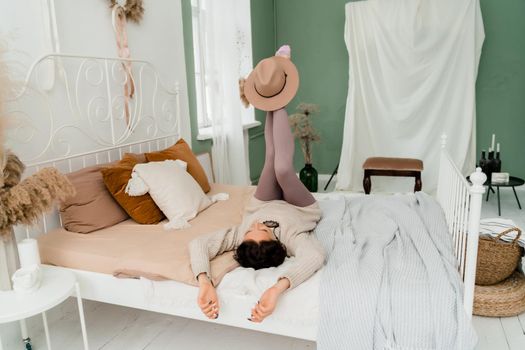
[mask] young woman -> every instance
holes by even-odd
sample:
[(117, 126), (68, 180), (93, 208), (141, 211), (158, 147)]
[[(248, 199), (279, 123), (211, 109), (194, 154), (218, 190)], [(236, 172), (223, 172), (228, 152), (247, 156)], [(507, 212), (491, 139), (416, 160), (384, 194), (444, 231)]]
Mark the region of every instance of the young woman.
[(283, 263), (286, 256), (295, 256), (294, 263), (277, 280), (275, 284), (265, 291), (251, 311), (249, 321), (260, 322), (274, 311), (279, 297), (286, 290), (295, 287), (310, 277), (324, 264), (325, 252), (312, 233), (321, 216), (321, 212), (314, 198), (297, 177), (293, 166), (294, 140), (289, 125), (287, 113), (283, 106), (289, 102), (297, 90), (298, 80), (297, 71), (287, 56), (279, 55), (281, 48), (276, 56), (261, 61), (247, 79), (244, 90), (249, 101), (257, 108), (267, 110), (276, 106), (281, 108), (267, 112), (265, 128), (266, 155), (263, 170), (255, 193), (245, 211), (242, 223), (237, 227), (198, 238), (190, 243), (190, 252), (192, 269), (199, 283), (198, 305), (206, 316), (213, 319), (219, 316), (220, 306), (215, 289), (210, 279), (210, 260), (226, 251), (235, 251), (235, 258), (241, 266), (257, 269), (278, 266)]

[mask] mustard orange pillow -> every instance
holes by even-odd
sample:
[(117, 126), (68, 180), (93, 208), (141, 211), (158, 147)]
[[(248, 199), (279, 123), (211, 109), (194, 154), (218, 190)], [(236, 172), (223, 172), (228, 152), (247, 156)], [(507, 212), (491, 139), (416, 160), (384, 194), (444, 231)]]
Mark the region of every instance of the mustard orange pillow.
[(155, 224), (161, 221), (165, 216), (155, 203), (149, 194), (138, 196), (130, 196), (124, 191), (131, 176), (132, 170), (135, 165), (139, 163), (145, 163), (145, 158), (140, 159), (140, 155), (131, 154), (127, 153), (116, 165), (112, 167), (103, 168), (101, 171), (105, 186), (113, 197), (132, 219), (141, 224)]
[(147, 161), (152, 162), (162, 161), (170, 159), (175, 160), (179, 159), (187, 163), (187, 171), (197, 182), (205, 193), (210, 192), (210, 185), (204, 169), (186, 142), (181, 138), (176, 144), (164, 150), (145, 154)]

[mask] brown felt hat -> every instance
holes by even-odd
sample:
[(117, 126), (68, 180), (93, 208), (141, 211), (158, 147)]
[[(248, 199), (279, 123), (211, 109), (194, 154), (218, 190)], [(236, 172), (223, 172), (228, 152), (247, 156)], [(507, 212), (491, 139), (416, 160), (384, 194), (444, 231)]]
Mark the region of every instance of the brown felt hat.
[(287, 105), (294, 98), (299, 86), (299, 75), (297, 69), (289, 58), (281, 56), (273, 56), (260, 61), (248, 77), (244, 85), (244, 93), (248, 101), (256, 108), (265, 111), (272, 111), (277, 110)]

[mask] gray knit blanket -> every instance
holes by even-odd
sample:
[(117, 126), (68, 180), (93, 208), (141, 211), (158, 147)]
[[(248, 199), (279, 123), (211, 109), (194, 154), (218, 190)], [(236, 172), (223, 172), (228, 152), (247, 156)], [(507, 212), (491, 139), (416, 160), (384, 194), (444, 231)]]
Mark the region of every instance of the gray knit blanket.
[(423, 193), (407, 195), (385, 196), (368, 196), (357, 198), (319, 201), (324, 216), (315, 231), (329, 255), (322, 277), (320, 292), (320, 318), (317, 346), (318, 350), (422, 349), (465, 350), (474, 348), (478, 340), (463, 307), (463, 297), (462, 282), (458, 273), (451, 240), (442, 210), (434, 199)]

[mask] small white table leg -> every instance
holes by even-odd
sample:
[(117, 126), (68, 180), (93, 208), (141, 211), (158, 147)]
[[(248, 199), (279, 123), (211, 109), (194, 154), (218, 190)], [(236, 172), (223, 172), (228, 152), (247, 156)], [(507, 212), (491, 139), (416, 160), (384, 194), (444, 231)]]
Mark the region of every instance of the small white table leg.
[(44, 312), (42, 312), (42, 316), (44, 325), (44, 328), (46, 339), (48, 350), (51, 350), (51, 345), (49, 332), (47, 320), (46, 313)]
[(29, 336), (27, 328), (26, 320), (24, 319), (23, 319), (19, 321), (20, 325), (22, 339), (25, 340), (25, 339), (29, 338)]
[(89, 350), (85, 320), (84, 312), (83, 307), (79, 284), (78, 281), (75, 286), (76, 290), (77, 301), (79, 312), (81, 327), (83, 339), (84, 346), (84, 350)]
[(21, 333), (21, 337), (24, 344), (25, 345), (29, 343), (30, 345), (30, 340), (26, 322), (26, 319), (23, 319), (19, 321)]

